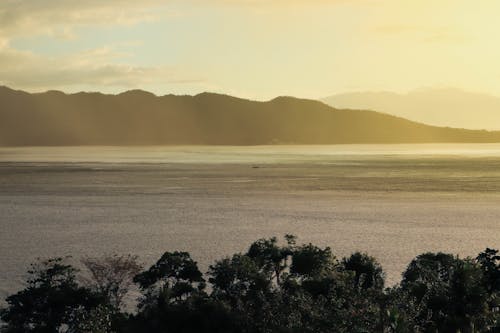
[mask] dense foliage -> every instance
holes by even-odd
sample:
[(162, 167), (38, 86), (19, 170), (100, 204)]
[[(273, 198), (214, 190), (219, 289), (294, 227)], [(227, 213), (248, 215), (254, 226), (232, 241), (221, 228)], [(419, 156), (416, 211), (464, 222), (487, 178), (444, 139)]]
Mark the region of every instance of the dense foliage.
[[(151, 267), (144, 270), (133, 256), (107, 256), (100, 258), (86, 258), (82, 261), (88, 273), (86, 279), (79, 279), (75, 268), (61, 258), (38, 261), (30, 270), (26, 288), (6, 298), (7, 305), (0, 313), (4, 323), (3, 332), (176, 332), (264, 333), (269, 332), (291, 333), (352, 332), (500, 332), (500, 257), (497, 250), (487, 249), (474, 258), (461, 259), (446, 253), (425, 253), (416, 257), (408, 266), (399, 285), (384, 289), (384, 272), (375, 258), (359, 252), (338, 260), (329, 247), (321, 248), (311, 244), (297, 245), (295, 236), (287, 235), (283, 245), (275, 238), (258, 240), (251, 245), (246, 253), (239, 253), (215, 262), (204, 276), (188, 252), (167, 252)], [(141, 293), (134, 311), (126, 311), (124, 301), (134, 284)]]

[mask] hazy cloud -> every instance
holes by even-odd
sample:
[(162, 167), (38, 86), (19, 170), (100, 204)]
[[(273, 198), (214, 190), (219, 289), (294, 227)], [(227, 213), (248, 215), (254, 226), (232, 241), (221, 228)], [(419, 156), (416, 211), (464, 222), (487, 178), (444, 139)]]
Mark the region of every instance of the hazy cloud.
[(338, 4), (361, 5), (369, 3), (376, 3), (380, 0), (272, 0), (140, 0), (14, 0), (1, 0), (0, 5), (0, 36), (11, 39), (20, 36), (47, 35), (63, 39), (71, 39), (76, 37), (73, 30), (76, 26), (101, 25), (129, 25), (157, 19), (163, 16), (176, 15), (168, 5), (175, 4), (201, 6), (219, 6), (223, 5), (271, 7), (281, 7), (289, 5), (319, 5)]
[(136, 66), (127, 64), (124, 60), (129, 54), (119, 52), (113, 47), (103, 47), (55, 56), (47, 56), (28, 51), (19, 50), (11, 46), (11, 40), (21, 36), (47, 35), (60, 39), (71, 39), (76, 37), (73, 30), (77, 26), (110, 25), (127, 25), (157, 18), (160, 6), (170, 2), (163, 0), (43, 0), (2, 0), (0, 4), (0, 84), (28, 90), (69, 89), (73, 86), (118, 87), (123, 88), (140, 87), (150, 84), (200, 82), (199, 79), (180, 70), (170, 66)]
[[(464, 0), (141, 0), (0, 0), (0, 82), (18, 88), (33, 90), (56, 88), (75, 90), (83, 84), (93, 89), (154, 86), (160, 89), (184, 91), (188, 85), (175, 86), (174, 83), (191, 83), (191, 92), (200, 86), (216, 85), (220, 91), (237, 91), (249, 96), (266, 96), (284, 93), (288, 94), (314, 96), (330, 91), (341, 91), (352, 87), (395, 90), (408, 89), (422, 85), (440, 83), (498, 91), (499, 85), (494, 70), (500, 51), (494, 41), (499, 28), (495, 16), (500, 9), (500, 1), (486, 0), (480, 4)], [(131, 29), (104, 29), (102, 36), (93, 37), (91, 33), (102, 33), (100, 28), (138, 24)], [(143, 46), (119, 45), (133, 38)], [(69, 42), (65, 40), (77, 39), (81, 31), (81, 40)], [(23, 38), (49, 36), (54, 38)], [(139, 24), (151, 21), (156, 24)]]
[(139, 0), (18, 0), (1, 0), (0, 5), (0, 34), (11, 37), (20, 34), (48, 34), (59, 35), (70, 34), (70, 27), (76, 25), (99, 24), (132, 24), (146, 20), (150, 20), (158, 17), (158, 8), (174, 3), (181, 4), (212, 5), (252, 5), (281, 6), (295, 4), (335, 4), (342, 3), (355, 4), (374, 3), (378, 0), (358, 0), (354, 1), (348, 0)]
[(157, 13), (152, 10), (168, 2), (164, 0), (143, 0), (139, 1), (127, 0), (43, 0), (2, 0), (0, 4), (0, 35), (11, 38), (20, 35), (30, 35), (45, 34), (57, 36), (72, 36), (71, 28), (77, 25), (108, 24), (133, 24), (138, 22), (155, 18)]
[(29, 90), (66, 89), (72, 86), (108, 86), (124, 88), (140, 87), (150, 84), (161, 84), (202, 82), (203, 81), (176, 68), (167, 66), (145, 67), (135, 66), (119, 63), (118, 59), (124, 55), (109, 48), (103, 48), (88, 50), (67, 56), (62, 57), (49, 57), (37, 55), (33, 53), (18, 50), (5, 46), (0, 49), (0, 84)]

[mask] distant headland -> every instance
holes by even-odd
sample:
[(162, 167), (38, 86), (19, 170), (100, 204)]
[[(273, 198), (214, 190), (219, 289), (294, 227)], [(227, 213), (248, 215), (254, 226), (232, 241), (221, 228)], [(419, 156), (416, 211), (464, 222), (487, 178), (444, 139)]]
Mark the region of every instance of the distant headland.
[(193, 96), (181, 96), (171, 95), (159, 96), (140, 90), (133, 90), (115, 95), (96, 93), (83, 93), (67, 94), (57, 91), (48, 91), (44, 93), (30, 93), (0, 86), (0, 146), (58, 146), (81, 145), (157, 145), (180, 144), (215, 145), (313, 144), (388, 143), (452, 143), (500, 142), (500, 131), (471, 130), (432, 126), (373, 111), (336, 109), (319, 101), (286, 97), (279, 97), (263, 103), (220, 94), (204, 93)]

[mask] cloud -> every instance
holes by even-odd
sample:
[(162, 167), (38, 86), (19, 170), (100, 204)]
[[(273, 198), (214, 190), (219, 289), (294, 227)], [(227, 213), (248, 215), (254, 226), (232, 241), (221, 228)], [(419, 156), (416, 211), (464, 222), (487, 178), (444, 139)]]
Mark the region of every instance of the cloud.
[(34, 35), (41, 34), (57, 36), (72, 36), (72, 28), (79, 25), (112, 24), (132, 24), (146, 20), (151, 20), (158, 16), (157, 9), (168, 2), (164, 0), (144, 0), (138, 1), (126, 0), (22, 0), (1, 0), (0, 5), (0, 36), (12, 38), (22, 35)]
[(197, 83), (204, 81), (178, 68), (165, 66), (152, 66), (148, 67), (134, 66), (118, 62), (125, 55), (107, 47), (83, 51), (68, 56), (52, 57), (41, 56), (30, 52), (16, 50), (7, 45), (0, 48), (0, 84), (28, 90), (71, 89), (71, 87), (92, 86), (119, 88), (129, 88), (140, 87), (153, 84), (174, 84)]
[(159, 0), (29, 0), (1, 0), (0, 5), (0, 84), (28, 90), (65, 89), (86, 86), (121, 88), (141, 87), (150, 84), (176, 84), (200, 82), (199, 78), (173, 66), (139, 66), (127, 64), (124, 58), (131, 55), (116, 51), (116, 48), (121, 48), (125, 45), (104, 46), (88, 50), (73, 51), (73, 53), (53, 56), (42, 55), (29, 51), (19, 50), (11, 46), (11, 40), (23, 36), (47, 35), (60, 39), (75, 39), (74, 28), (80, 26), (111, 25), (128, 25), (155, 19), (164, 12), (160, 8), (171, 1)]
[(282, 11), (290, 8), (305, 7), (329, 6), (344, 5), (354, 7), (362, 7), (368, 5), (377, 5), (381, 0), (177, 0), (187, 3), (211, 7), (217, 6), (222, 7), (234, 7), (268, 9), (278, 9)]
[[(274, 5), (280, 5), (282, 6), (288, 4), (305, 4), (309, 5), (328, 4), (341, 4), (362, 5), (372, 3), (376, 3), (381, 0), (355, 0), (357, 1), (349, 0), (210, 0), (205, 0), (205, 2), (211, 3), (228, 4), (241, 5), (239, 4), (247, 5), (245, 4)], [(198, 0), (201, 2), (202, 0)]]
[(207, 6), (241, 6), (264, 7), (279, 7), (301, 5), (307, 6), (337, 4), (362, 5), (369, 3), (375, 3), (379, 0), (242, 0), (120, 0), (0, 0), (0, 36), (11, 39), (20, 36), (47, 35), (63, 39), (71, 39), (76, 37), (72, 29), (78, 26), (113, 25), (129, 25), (157, 19), (163, 16), (175, 15), (170, 6), (174, 4), (178, 5)]

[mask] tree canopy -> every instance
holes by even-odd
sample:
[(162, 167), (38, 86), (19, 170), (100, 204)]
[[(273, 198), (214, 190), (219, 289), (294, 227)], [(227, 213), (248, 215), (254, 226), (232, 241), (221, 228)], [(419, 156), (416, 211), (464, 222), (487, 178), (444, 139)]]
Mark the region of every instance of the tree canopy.
[[(6, 298), (7, 305), (0, 313), (3, 323), (2, 332), (181, 332), (259, 333), (394, 332), (463, 332), (500, 332), (500, 257), (497, 250), (488, 248), (473, 258), (461, 258), (447, 253), (424, 253), (413, 259), (403, 273), (400, 284), (384, 289), (384, 271), (376, 259), (365, 253), (358, 252), (338, 260), (330, 247), (321, 248), (312, 244), (297, 245), (295, 236), (287, 235), (282, 243), (277, 238), (261, 239), (251, 244), (246, 252), (223, 258), (212, 264), (205, 275), (187, 252), (165, 252), (157, 262), (144, 271), (134, 256), (104, 256), (100, 258), (86, 258), (82, 261), (90, 276), (83, 282), (77, 275), (78, 269), (69, 264), (64, 257), (37, 261), (29, 270), (26, 288)], [(141, 292), (135, 312), (128, 313), (119, 305), (134, 283)]]

